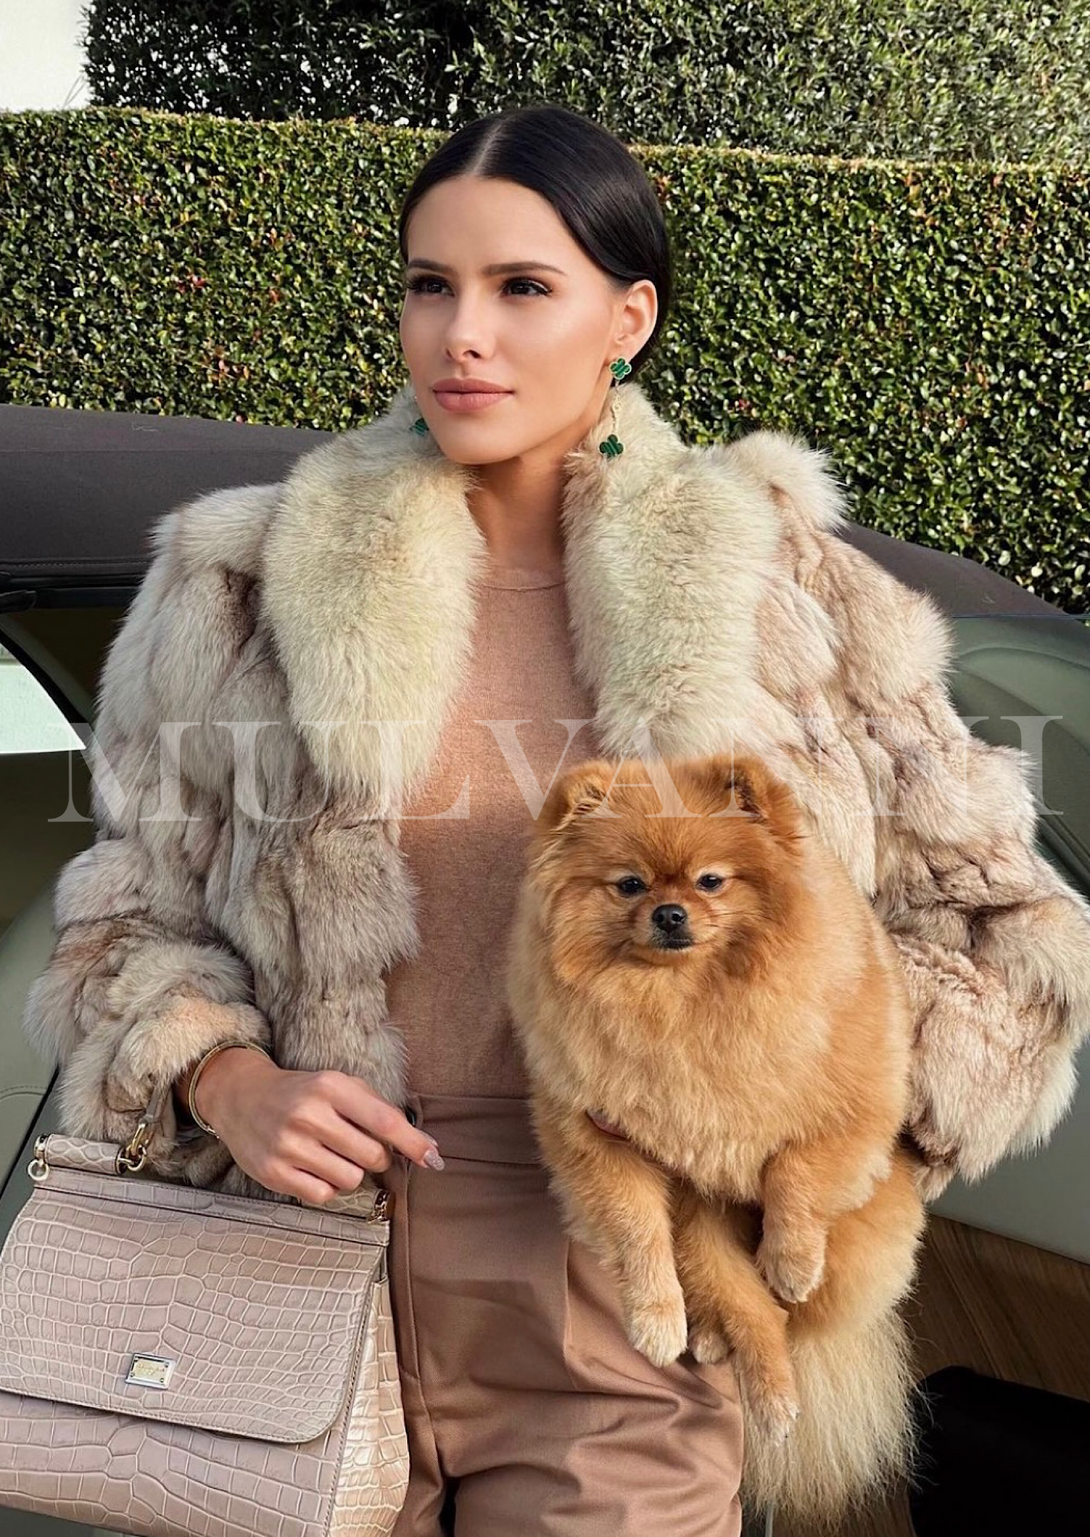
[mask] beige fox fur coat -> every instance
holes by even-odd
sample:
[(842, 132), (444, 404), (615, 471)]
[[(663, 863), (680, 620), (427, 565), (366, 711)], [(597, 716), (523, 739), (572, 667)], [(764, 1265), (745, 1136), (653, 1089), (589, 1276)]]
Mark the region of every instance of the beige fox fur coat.
[[(397, 803), (425, 777), (470, 653), (474, 577), (486, 545), (465, 501), (473, 473), (411, 430), (417, 404), (405, 383), (382, 416), (305, 453), (281, 482), (207, 493), (166, 513), (153, 528), (154, 560), (112, 646), (101, 678), (93, 755), (96, 841), (62, 868), (54, 889), (56, 948), (28, 997), (23, 1027), (42, 1051), (60, 1059), (62, 1130), (108, 1141), (128, 1140), (152, 1098), (161, 1112), (147, 1167), (159, 1175), (239, 1193), (262, 1193), (215, 1139), (175, 1122), (170, 1082), (215, 1041), (236, 1034), (271, 1046), (281, 1067), (358, 1073), (396, 1104), (405, 1090), (403, 1045), (385, 1013), (384, 971), (418, 950), (410, 879), (399, 851)], [(609, 755), (628, 756), (641, 723), (662, 755), (756, 750), (787, 780), (877, 910), (899, 949), (917, 1017), (912, 1132), (927, 1158), (920, 1188), (933, 1197), (957, 1170), (970, 1179), (1051, 1133), (1074, 1091), (1074, 1049), (1090, 1028), (1090, 909), (1034, 848), (1035, 810), (1023, 753), (974, 739), (955, 713), (943, 682), (953, 638), (940, 610), (837, 537), (846, 509), (823, 452), (767, 430), (708, 447), (687, 446), (633, 380), (612, 392), (623, 456), (599, 453), (606, 418), (568, 458), (563, 510), (567, 598), (576, 664), (596, 703), (596, 730)], [(102, 784), (113, 775), (121, 789), (111, 805)]]

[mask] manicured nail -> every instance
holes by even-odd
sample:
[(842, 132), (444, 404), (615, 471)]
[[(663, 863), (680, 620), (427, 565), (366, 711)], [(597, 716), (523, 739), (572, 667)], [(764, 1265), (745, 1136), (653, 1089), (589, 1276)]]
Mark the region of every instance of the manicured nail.
[(444, 1161), (434, 1146), (428, 1150), (423, 1156), (423, 1163), (430, 1168), (437, 1170), (442, 1170), (445, 1166)]

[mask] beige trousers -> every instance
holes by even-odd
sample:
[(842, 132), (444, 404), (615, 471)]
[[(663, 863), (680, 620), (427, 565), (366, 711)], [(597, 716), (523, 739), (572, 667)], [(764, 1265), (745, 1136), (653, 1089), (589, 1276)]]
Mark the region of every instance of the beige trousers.
[(590, 1249), (567, 1236), (534, 1139), (526, 1102), (522, 1099), (409, 1095), (406, 1108), (436, 1139), (447, 1166), (441, 1171), (420, 1170), (399, 1155), (381, 1180), (395, 1195), (389, 1256), (393, 1307), (411, 1462), (408, 1494), (393, 1537), (605, 1537), (739, 1537), (742, 1427), (736, 1382), (730, 1363), (703, 1367), (686, 1354), (665, 1369), (656, 1368), (629, 1344), (623, 1329), (615, 1283)]

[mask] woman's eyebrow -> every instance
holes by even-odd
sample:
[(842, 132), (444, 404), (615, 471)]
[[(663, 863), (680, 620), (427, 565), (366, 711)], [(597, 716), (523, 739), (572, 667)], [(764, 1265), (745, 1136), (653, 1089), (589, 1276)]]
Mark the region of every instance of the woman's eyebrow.
[[(560, 275), (567, 275), (562, 269), (541, 261), (527, 260), (492, 264), (481, 269), (483, 275), (490, 276), (524, 270), (529, 268), (554, 272)], [(447, 274), (453, 274), (455, 269), (442, 263), (416, 258), (407, 263), (405, 270), (421, 267)]]

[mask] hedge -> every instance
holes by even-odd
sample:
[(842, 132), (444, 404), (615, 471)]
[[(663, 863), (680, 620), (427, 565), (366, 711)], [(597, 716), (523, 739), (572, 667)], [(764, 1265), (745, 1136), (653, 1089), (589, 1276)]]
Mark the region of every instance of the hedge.
[[(790, 430), (829, 450), (860, 523), (990, 564), (1069, 612), (1086, 612), (1090, 555), (1090, 492), (1086, 464), (1090, 422), (1090, 191), (1086, 172), (1060, 168), (825, 159), (706, 148), (631, 145), (655, 183), (670, 226), (677, 268), (677, 302), (655, 358), (639, 376), (649, 395), (692, 443), (732, 438), (759, 426)], [(398, 340), (400, 282), (396, 211), (415, 170), (443, 135), (347, 121), (259, 123), (114, 109), (0, 117), (0, 278), (6, 347), (0, 358), (0, 400), (346, 429), (375, 415), (405, 377)]]
[(920, 159), (953, 158), (1086, 161), (1090, 154), (1090, 0), (829, 0), (736, 0), (689, 8), (668, 0), (352, 0), (90, 0), (87, 35), (88, 74), (97, 104), (259, 119), (354, 117), (387, 124), (448, 130), (500, 108), (513, 95), (556, 99), (606, 124), (628, 143), (718, 144), (783, 152)]

